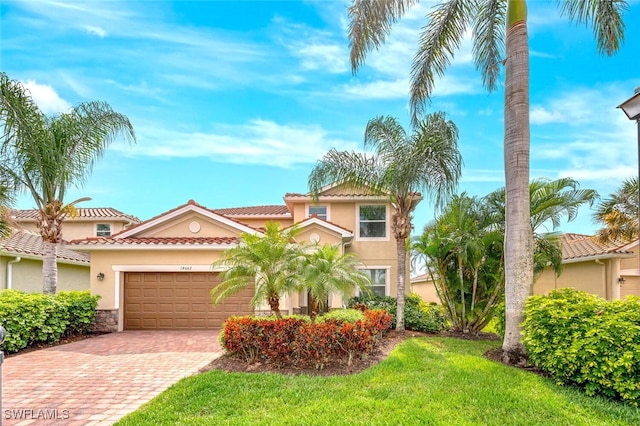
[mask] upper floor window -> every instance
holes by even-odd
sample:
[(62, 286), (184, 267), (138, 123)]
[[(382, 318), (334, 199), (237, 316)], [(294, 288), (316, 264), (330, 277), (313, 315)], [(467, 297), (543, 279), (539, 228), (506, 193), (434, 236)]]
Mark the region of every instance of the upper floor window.
[(101, 237), (109, 237), (111, 234), (111, 224), (97, 224), (96, 227), (96, 236)]
[(311, 216), (315, 215), (319, 218), (324, 220), (328, 220), (327, 207), (328, 206), (314, 206), (310, 205), (309, 207), (308, 205), (308, 217), (313, 217)]
[(386, 232), (387, 227), (386, 224), (386, 212), (387, 210), (385, 205), (361, 205), (359, 208), (359, 238), (383, 238), (387, 237)]

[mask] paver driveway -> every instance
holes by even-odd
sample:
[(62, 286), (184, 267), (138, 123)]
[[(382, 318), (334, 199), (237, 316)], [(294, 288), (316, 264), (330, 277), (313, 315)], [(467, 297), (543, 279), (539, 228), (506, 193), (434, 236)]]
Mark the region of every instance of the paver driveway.
[(217, 339), (219, 330), (195, 331), (129, 331), (104, 335), (68, 344), (6, 358), (2, 368), (2, 425), (105, 425), (113, 423), (126, 414), (133, 411), (185, 376), (193, 374), (222, 353)]

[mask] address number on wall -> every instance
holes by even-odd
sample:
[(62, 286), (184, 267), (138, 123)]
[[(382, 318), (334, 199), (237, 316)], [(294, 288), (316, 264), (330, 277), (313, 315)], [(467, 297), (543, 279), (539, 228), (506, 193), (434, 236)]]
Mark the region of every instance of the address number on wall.
[(193, 267), (191, 266), (183, 266), (185, 265), (179, 267), (179, 269), (183, 271), (189, 271), (193, 269)]

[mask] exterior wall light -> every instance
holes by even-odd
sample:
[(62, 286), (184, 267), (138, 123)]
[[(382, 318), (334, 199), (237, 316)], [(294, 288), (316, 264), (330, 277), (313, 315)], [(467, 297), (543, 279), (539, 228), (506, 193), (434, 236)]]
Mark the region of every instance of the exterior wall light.
[(617, 280), (620, 285), (623, 285), (625, 282), (625, 278), (621, 276), (617, 279)]
[(97, 274), (97, 277), (98, 281), (103, 281), (105, 277), (104, 273), (101, 272)]

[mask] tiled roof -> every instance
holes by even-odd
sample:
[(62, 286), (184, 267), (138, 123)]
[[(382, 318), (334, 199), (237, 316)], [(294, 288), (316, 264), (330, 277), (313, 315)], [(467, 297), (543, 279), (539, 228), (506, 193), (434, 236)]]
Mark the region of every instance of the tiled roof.
[[(139, 223), (140, 219), (134, 216), (126, 214), (110, 207), (108, 208), (76, 208), (77, 214), (78, 215), (71, 219), (120, 219), (128, 222)], [(38, 210), (34, 209), (28, 210), (11, 210), (11, 217), (18, 221), (18, 222), (23, 220), (30, 221), (35, 220), (39, 215)]]
[(186, 203), (176, 207), (146, 220), (129, 227), (125, 229), (118, 233), (111, 236), (113, 238), (125, 233), (129, 234), (133, 230), (150, 222), (154, 221), (186, 207), (187, 206), (192, 205), (200, 208), (217, 215), (223, 216), (230, 221), (232, 221), (246, 228), (256, 229), (239, 221), (235, 219), (231, 216), (226, 216), (221, 214), (198, 203), (191, 199)]
[(136, 245), (155, 245), (159, 246), (166, 245), (184, 245), (201, 246), (227, 244), (229, 245), (238, 243), (240, 239), (236, 237), (144, 237), (140, 238), (130, 237), (125, 238), (101, 237), (93, 237), (91, 238), (75, 240), (68, 243), (74, 246), (81, 246)]
[[(20, 255), (29, 255), (43, 257), (43, 241), (40, 235), (26, 231), (16, 231), (8, 238), (0, 240), (0, 251)], [(89, 264), (89, 254), (77, 252), (66, 248), (64, 244), (58, 245), (57, 254), (58, 260), (79, 262)]]
[(230, 208), (217, 209), (211, 210), (214, 212), (221, 215), (234, 217), (232, 216), (290, 216), (290, 213), (286, 205), (265, 205), (261, 206), (254, 206)]
[(622, 254), (628, 254), (631, 253), (621, 249), (627, 244), (619, 243), (604, 244), (599, 242), (595, 237), (581, 234), (568, 233), (561, 236), (561, 243), (563, 256), (563, 260), (579, 259), (579, 258), (603, 255)]
[(313, 219), (315, 219), (319, 221), (343, 230), (348, 233), (353, 233), (353, 231), (347, 228), (330, 221), (321, 218), (314, 214), (314, 215), (311, 216), (288, 227), (287, 228), (295, 226), (299, 226)]
[[(320, 197), (325, 198), (341, 198), (374, 197), (386, 197), (385, 194), (359, 193), (357, 194), (320, 194)], [(311, 194), (291, 193), (286, 193), (284, 197), (287, 198), (309, 198)]]

